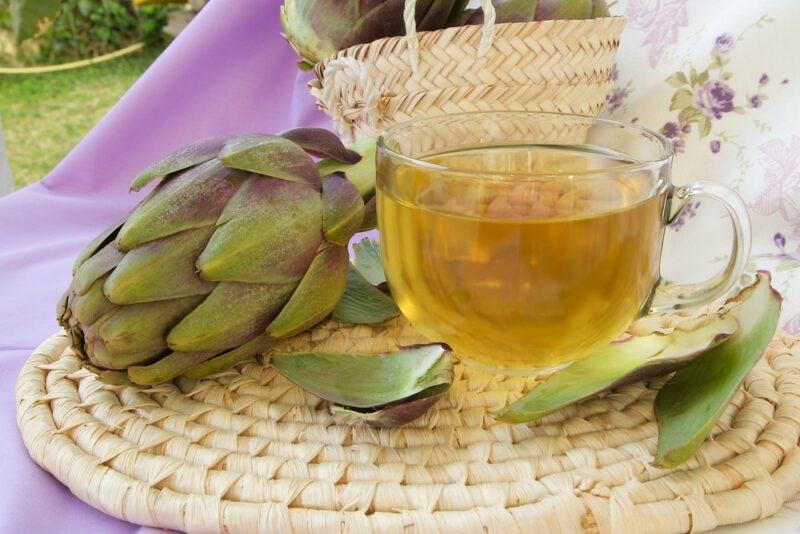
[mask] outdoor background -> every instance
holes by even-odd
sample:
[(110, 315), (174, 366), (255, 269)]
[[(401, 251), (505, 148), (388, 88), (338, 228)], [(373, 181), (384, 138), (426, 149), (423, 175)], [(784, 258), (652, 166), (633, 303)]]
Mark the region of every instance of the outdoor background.
[[(206, 2), (202, 0), (188, 2), (157, 0), (0, 0), (0, 144), (0, 194), (39, 181), (61, 160), (152, 63), (175, 35), (180, 32)], [(13, 9), (19, 16), (12, 18)]]

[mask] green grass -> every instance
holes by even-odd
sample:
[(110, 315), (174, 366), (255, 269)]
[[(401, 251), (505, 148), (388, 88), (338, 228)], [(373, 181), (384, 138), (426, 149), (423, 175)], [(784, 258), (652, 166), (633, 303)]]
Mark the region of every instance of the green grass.
[(69, 71), (35, 75), (0, 75), (0, 109), (6, 144), (15, 186), (20, 187), (37, 181), (49, 172), (91, 129), (155, 59), (161, 50), (146, 50), (103, 63)]

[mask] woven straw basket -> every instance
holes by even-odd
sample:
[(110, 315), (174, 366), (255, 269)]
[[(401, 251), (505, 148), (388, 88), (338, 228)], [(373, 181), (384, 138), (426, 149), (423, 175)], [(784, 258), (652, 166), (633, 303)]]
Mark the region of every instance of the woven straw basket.
[(491, 27), (489, 44), (485, 24), (449, 28), (401, 37), (386, 38), (342, 50), (318, 64), (315, 69), (317, 78), (310, 83), (311, 92), (321, 109), (331, 116), (340, 135), (348, 140), (378, 135), (386, 126), (413, 118), (460, 112), (521, 110), (565, 112), (595, 116), (601, 111), (610, 80), (620, 36), (625, 24), (624, 16), (585, 20), (563, 20), (496, 24)]

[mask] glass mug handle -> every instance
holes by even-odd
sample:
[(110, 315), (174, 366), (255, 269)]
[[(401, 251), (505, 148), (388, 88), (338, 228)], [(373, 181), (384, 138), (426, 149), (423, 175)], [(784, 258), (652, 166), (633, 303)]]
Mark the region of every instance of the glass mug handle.
[(751, 234), (750, 222), (746, 206), (740, 196), (728, 187), (713, 181), (699, 181), (680, 187), (673, 187), (669, 193), (670, 214), (667, 224), (674, 222), (690, 201), (696, 197), (708, 197), (718, 201), (726, 208), (733, 227), (733, 239), (731, 255), (725, 268), (718, 274), (704, 282), (683, 284), (661, 279), (655, 290), (649, 313), (667, 312), (696, 306), (710, 302), (726, 294), (737, 282), (744, 270), (750, 254)]

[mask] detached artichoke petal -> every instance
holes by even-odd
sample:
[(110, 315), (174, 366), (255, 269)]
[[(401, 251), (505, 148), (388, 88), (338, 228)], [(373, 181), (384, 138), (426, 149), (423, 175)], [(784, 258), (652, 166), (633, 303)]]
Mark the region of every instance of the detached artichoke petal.
[(739, 329), (725, 341), (678, 371), (660, 390), (654, 402), (659, 435), (655, 465), (666, 468), (675, 467), (693, 455), (711, 431), (745, 377), (758, 361), (774, 335), (780, 315), (782, 297), (770, 286), (770, 273), (762, 271), (757, 274), (756, 281), (726, 303), (723, 313), (739, 320)]
[(358, 189), (344, 177), (335, 174), (325, 178), (323, 185), (323, 232), (327, 241), (343, 246), (346, 246), (353, 235), (360, 227), (364, 217), (364, 203)]
[(442, 393), (403, 401), (374, 411), (359, 411), (336, 405), (331, 405), (330, 412), (334, 415), (340, 415), (354, 420), (363, 422), (371, 426), (382, 428), (389, 428), (404, 425), (420, 417), (440, 400)]
[(227, 138), (220, 137), (202, 140), (179, 149), (166, 156), (161, 160), (142, 171), (133, 181), (131, 185), (131, 191), (138, 191), (153, 180), (205, 162), (214, 158), (226, 143)]
[(346, 148), (339, 138), (333, 133), (327, 130), (320, 128), (303, 127), (287, 130), (279, 135), (293, 142), (310, 154), (321, 158), (325, 158), (329, 157), (340, 162), (351, 164), (355, 164), (361, 159), (361, 155), (353, 150)]
[(348, 273), (347, 284), (345, 291), (332, 313), (334, 318), (344, 323), (357, 324), (375, 324), (383, 322), (399, 314), (399, 310), (393, 299), (369, 282), (355, 267), (351, 266)]
[(372, 286), (380, 286), (386, 284), (387, 281), (381, 257), (381, 252), (380, 243), (376, 240), (366, 238), (353, 245), (354, 257), (353, 263), (357, 269), (369, 282)]
[(308, 154), (298, 145), (286, 138), (271, 135), (254, 134), (235, 138), (229, 140), (219, 153), (219, 158), (222, 164), (230, 168), (238, 169), (295, 182), (309, 184), (319, 191), (320, 185), (320, 176), (316, 166)]
[(289, 300), (280, 313), (267, 328), (266, 332), (274, 340), (294, 335), (315, 325), (327, 316), (334, 308), (344, 292), (346, 286), (348, 266), (348, 250), (344, 247), (328, 243), (320, 250)]
[(709, 349), (719, 344), (736, 331), (738, 324), (737, 318), (720, 315), (710, 315), (702, 321), (693, 319), (686, 322), (686, 331), (679, 326), (670, 334), (657, 333), (643, 336), (631, 336), (626, 339), (612, 343), (593, 354), (574, 363), (562, 371), (557, 372), (520, 399), (492, 415), (500, 421), (518, 423), (534, 420), (569, 405), (623, 385), (670, 372), (683, 366)]
[(363, 409), (370, 408), (384, 408), (402, 401), (416, 400), (441, 394), (449, 388), (454, 378), (452, 358), (448, 349), (439, 343), (404, 348), (395, 352), (379, 354), (323, 353), (272, 354), (272, 364), (275, 369), (292, 382), (321, 398), (346, 407)]

